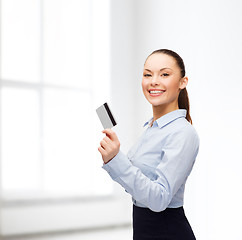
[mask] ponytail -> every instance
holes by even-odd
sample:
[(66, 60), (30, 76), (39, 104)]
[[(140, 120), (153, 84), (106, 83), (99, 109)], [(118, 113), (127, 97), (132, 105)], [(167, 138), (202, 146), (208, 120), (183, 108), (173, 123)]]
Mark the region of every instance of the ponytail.
[(187, 110), (186, 117), (187, 121), (191, 123), (192, 125), (192, 120), (190, 114), (190, 105), (189, 100), (188, 93), (186, 88), (185, 88), (180, 91), (178, 99), (178, 103), (179, 109), (185, 109)]

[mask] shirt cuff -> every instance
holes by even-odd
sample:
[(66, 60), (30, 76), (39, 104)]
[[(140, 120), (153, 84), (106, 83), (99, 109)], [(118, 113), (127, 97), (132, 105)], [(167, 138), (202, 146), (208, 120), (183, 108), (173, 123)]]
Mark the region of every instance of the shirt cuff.
[(123, 174), (124, 174), (127, 169), (131, 166), (132, 166), (132, 164), (129, 159), (128, 159), (126, 155), (124, 155), (120, 150), (117, 155), (111, 160), (107, 163), (102, 166), (102, 168), (108, 172), (112, 179), (116, 179), (117, 178)]

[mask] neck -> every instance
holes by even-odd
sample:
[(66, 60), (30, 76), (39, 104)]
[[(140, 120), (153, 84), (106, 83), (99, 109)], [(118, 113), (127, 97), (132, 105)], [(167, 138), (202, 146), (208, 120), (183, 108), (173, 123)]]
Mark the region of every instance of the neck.
[(153, 122), (159, 118), (163, 116), (168, 113), (173, 111), (179, 109), (178, 104), (177, 102), (176, 104), (170, 105), (172, 104), (166, 105), (152, 106), (153, 110)]

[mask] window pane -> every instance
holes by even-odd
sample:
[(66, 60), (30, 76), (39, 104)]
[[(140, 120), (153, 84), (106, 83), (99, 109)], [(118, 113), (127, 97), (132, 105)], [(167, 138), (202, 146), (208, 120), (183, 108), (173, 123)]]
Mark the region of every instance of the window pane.
[(35, 82), (39, 80), (40, 58), (40, 0), (1, 0), (2, 7), (1, 10), (1, 38), (2, 76), (3, 79), (21, 80)]
[(4, 190), (27, 190), (39, 188), (40, 183), (39, 180), (39, 101), (37, 92), (33, 90), (22, 89), (2, 88), (2, 155), (2, 164), (3, 172), (2, 170), (3, 177), (2, 181)]
[(44, 3), (44, 50), (44, 80), (46, 83), (57, 84), (62, 84), (71, 86), (88, 87), (90, 86), (90, 31), (89, 33), (90, 25), (89, 17), (90, 18), (89, 8), (90, 2), (89, 0), (65, 0), (61, 1), (57, 0), (45, 0)]
[(48, 89), (44, 91), (44, 141), (45, 177), (45, 189), (53, 192), (88, 193), (90, 186), (88, 183), (90, 176), (92, 159), (89, 158), (90, 154), (91, 136), (89, 132), (91, 127), (90, 114), (90, 95), (87, 93), (64, 90), (54, 90)]
[[(73, 87), (71, 91), (67, 88), (63, 90), (51, 88), (47, 85), (36, 85), (36, 91), (28, 89), (28, 85), (21, 85), (15, 84), (16, 88), (11, 88), (4, 85), (3, 92), (2, 112), (3, 168), (3, 189), (16, 191), (31, 190), (30, 193), (41, 191), (87, 195), (108, 194), (112, 192), (113, 183), (101, 167), (102, 163), (101, 156), (97, 148), (103, 136), (100, 122), (96, 115), (95, 108), (102, 103), (109, 100), (109, 21), (108, 0), (103, 2), (84, 0), (25, 0), (21, 1), (13, 0), (2, 0), (2, 26), (0, 38), (2, 45), (2, 59), (1, 63), (2, 71), (2, 78), (6, 80), (39, 82), (43, 63), (43, 83), (61, 85)], [(81, 87), (85, 91), (78, 91)], [(92, 6), (92, 16), (90, 8)], [(78, 87), (75, 92), (74, 87)], [(43, 89), (43, 94), (39, 95)]]

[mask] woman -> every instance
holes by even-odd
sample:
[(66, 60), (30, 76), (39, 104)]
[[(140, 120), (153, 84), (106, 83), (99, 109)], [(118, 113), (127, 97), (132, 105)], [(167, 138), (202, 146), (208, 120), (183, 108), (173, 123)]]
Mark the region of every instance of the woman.
[(147, 128), (137, 142), (130, 150), (126, 157), (120, 150), (120, 143), (115, 132), (110, 129), (106, 129), (103, 131), (106, 135), (100, 143), (100, 147), (98, 149), (101, 154), (104, 163), (103, 167), (110, 175), (112, 179), (124, 187), (126, 191), (132, 195), (133, 203), (133, 239), (137, 240), (160, 239), (173, 239), (186, 240), (195, 239), (192, 229), (184, 213), (183, 206), (184, 189), (187, 178), (191, 171), (197, 155), (199, 147), (199, 138), (194, 128), (193, 128), (189, 110), (189, 101), (186, 87), (189, 79), (185, 76), (185, 67), (182, 58), (176, 53), (167, 49), (161, 49), (155, 51), (148, 56), (144, 65), (142, 84), (143, 93), (145, 97), (152, 106), (153, 112), (153, 118), (145, 124)]

